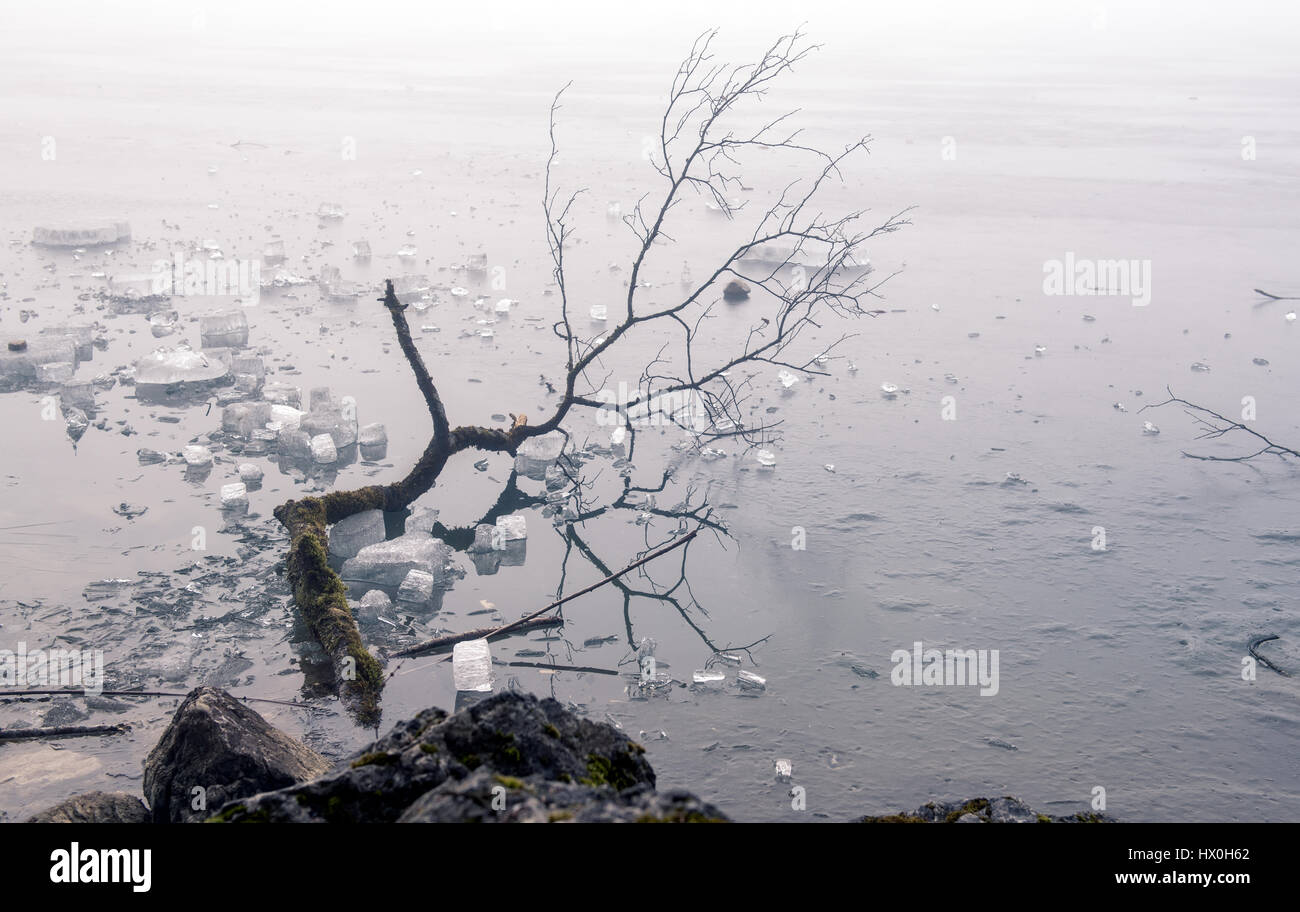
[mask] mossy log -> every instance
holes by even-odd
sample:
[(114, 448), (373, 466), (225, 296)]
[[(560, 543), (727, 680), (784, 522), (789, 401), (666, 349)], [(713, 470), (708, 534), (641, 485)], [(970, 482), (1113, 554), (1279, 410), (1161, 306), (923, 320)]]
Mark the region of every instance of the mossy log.
[(379, 661), (366, 649), (347, 601), (347, 587), (329, 564), (327, 526), (366, 510), (402, 511), (431, 488), (451, 455), (466, 449), (507, 452), (513, 456), (522, 440), (544, 431), (528, 425), (521, 415), (509, 430), (469, 426), (450, 429), (442, 401), (415, 346), (404, 313), (406, 306), (397, 299), (390, 279), (383, 302), (390, 312), (399, 344), (414, 373), (434, 424), (434, 436), (413, 469), (400, 481), (289, 501), (276, 508), (273, 514), (289, 533), (290, 542), (286, 565), (296, 604), (331, 660), (340, 698), (359, 723), (369, 725), (378, 723), (384, 677)]

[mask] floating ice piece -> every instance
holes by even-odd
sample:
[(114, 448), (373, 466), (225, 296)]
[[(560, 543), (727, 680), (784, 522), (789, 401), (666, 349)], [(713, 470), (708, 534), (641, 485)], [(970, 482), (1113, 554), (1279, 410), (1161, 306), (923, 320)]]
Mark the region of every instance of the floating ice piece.
[(294, 431), (299, 429), (305, 413), (298, 409), (287, 405), (274, 404), (270, 406), (269, 415), (265, 424), (275, 423), (280, 430)]
[(593, 321), (598, 322), (606, 322), (608, 318), (608, 305), (598, 304), (590, 307), (590, 316)]
[(94, 328), (92, 324), (67, 324), (47, 327), (40, 330), (40, 337), (58, 337), (71, 339), (75, 347), (77, 361), (89, 360), (93, 355)]
[(627, 434), (626, 426), (619, 425), (612, 430), (610, 435), (611, 445), (618, 446), (624, 444)]
[(1210, 372), (1211, 369), (1209, 365), (1202, 362), (1196, 362), (1192, 364), (1190, 369), (1194, 372)]
[(792, 777), (793, 772), (792, 765), (792, 761), (788, 759), (776, 759), (774, 762), (774, 770), (776, 778), (780, 781), (789, 781)]
[(700, 669), (693, 672), (692, 678), (694, 683), (698, 685), (715, 685), (720, 684), (724, 681), (726, 676), (724, 672), (711, 669)]
[(386, 593), (379, 589), (372, 589), (362, 596), (359, 602), (359, 612), (363, 617), (375, 618), (392, 606), (392, 602)]
[(137, 450), (138, 463), (141, 465), (149, 465), (162, 463), (168, 461), (168, 455), (158, 451), (147, 448), (142, 448)]
[(361, 512), (345, 518), (330, 527), (328, 539), (329, 552), (343, 559), (353, 558), (365, 547), (384, 542), (386, 536), (384, 515), (382, 510), (375, 509)]
[(68, 435), (74, 442), (79, 441), (89, 427), (89, 418), (82, 409), (74, 407), (64, 407), (63, 412), (65, 423), (65, 428)]
[(436, 585), (443, 589), (462, 574), (451, 562), (453, 551), (449, 545), (425, 532), (415, 531), (397, 538), (363, 547), (355, 556), (344, 563), (341, 574), (342, 578), (393, 587), (398, 586), (411, 569), (420, 569), (434, 574)]
[(42, 336), (35, 339), (11, 341), (5, 350), (0, 350), (0, 379), (15, 383), (36, 379), (40, 365), (59, 362), (77, 364), (76, 346), (73, 339), (67, 336), (49, 337)]
[(246, 314), (241, 310), (225, 310), (200, 317), (200, 329), (201, 341), (204, 348), (217, 348), (226, 347), (239, 348), (248, 344), (248, 324)]
[(834, 464), (825, 464), (824, 467), (825, 470), (831, 473), (835, 473), (836, 469)]
[(485, 639), (476, 639), (455, 644), (453, 648), (453, 672), (454, 684), (457, 691), (469, 691), (484, 692), (491, 691), (491, 656), (489, 642)]
[(397, 249), (396, 254), (398, 257), (409, 258), (417, 257), (418, 249), (414, 244), (407, 243), (402, 245)]
[(781, 369), (777, 375), (784, 388), (789, 389), (799, 381), (799, 377), (787, 370)]
[(450, 289), (450, 293), (454, 296), (459, 297), (463, 297), (469, 294), (468, 290), (459, 286), (457, 286)]
[(353, 242), (352, 247), (352, 254), (354, 259), (365, 260), (371, 259), (372, 253), (369, 240), (361, 239)]
[(286, 255), (284, 240), (273, 240), (264, 247), (262, 254), (262, 259), (269, 265), (275, 265), (284, 262)]
[(756, 454), (756, 459), (761, 466), (766, 467), (772, 467), (776, 465), (777, 459), (775, 454), (771, 450), (759, 449)]
[(294, 463), (305, 463), (311, 461), (313, 457), (310, 436), (301, 430), (282, 429), (278, 432), (277, 443), (277, 448), (282, 460)]
[(1152, 435), (1150, 436), (1158, 435), (1160, 432), (1159, 428), (1149, 421), (1144, 421), (1142, 432), (1145, 435)]
[(37, 365), (35, 380), (42, 384), (62, 384), (72, 379), (76, 369), (76, 361), (58, 361)]
[(743, 657), (738, 653), (732, 653), (720, 652), (715, 654), (715, 658), (725, 664), (737, 667), (741, 665), (743, 661)]
[(1297, 318), (1297, 313), (1293, 311), (1289, 312), (1285, 315), (1285, 319), (1289, 322), (1295, 322)]
[(899, 388), (897, 385), (891, 382), (883, 382), (881, 385), (881, 391), (885, 398), (896, 398)]
[(258, 484), (263, 480), (264, 474), (263, 470), (257, 465), (250, 463), (241, 463), (238, 467), (238, 473), (240, 478), (246, 485), (251, 484)]
[(521, 514), (498, 517), (496, 521), (496, 534), (494, 538), (494, 550), (504, 550), (509, 542), (523, 540), (527, 538), (525, 516)]
[(1122, 413), (1126, 413), (1128, 410), (1122, 403), (1117, 401), (1111, 406), (1116, 410)]
[(379, 423), (373, 423), (361, 427), (358, 436), (359, 445), (366, 448), (385, 446), (388, 442), (385, 425)]
[(317, 215), (321, 219), (338, 220), (342, 219), (347, 215), (341, 204), (335, 202), (322, 202), (318, 208)]
[(327, 465), (337, 462), (338, 454), (334, 441), (328, 433), (323, 433), (312, 437), (310, 443), (313, 460), (318, 464)]
[(319, 409), (315, 408), (301, 419), (300, 429), (313, 436), (324, 434), (329, 435), (337, 449), (342, 449), (357, 443), (358, 425), (353, 408), (344, 408), (341, 404)]
[(745, 670), (741, 670), (737, 672), (737, 681), (743, 689), (762, 690), (766, 688), (766, 679), (752, 672)]
[(131, 230), (128, 222), (123, 220), (103, 219), (88, 219), (74, 223), (38, 226), (34, 229), (32, 244), (43, 246), (69, 248), (86, 247), (111, 244), (130, 239)]
[(242, 482), (223, 485), (220, 490), (221, 503), (222, 509), (233, 510), (246, 509), (249, 503), (246, 484)]
[(262, 397), (264, 401), (275, 404), (291, 406), (295, 408), (301, 407), (301, 389), (291, 384), (279, 381), (271, 381), (263, 384)]
[(200, 445), (188, 445), (182, 449), (182, 457), (188, 466), (196, 468), (200, 468), (211, 466), (213, 462), (213, 455), (208, 447)]
[(1041, 345), (1037, 345), (1034, 351), (1036, 356), (1041, 356), (1047, 351), (1046, 346)]
[(274, 407), (264, 402), (251, 403), (237, 402), (226, 407), (222, 414), (222, 428), (224, 432), (247, 438), (251, 437), (254, 430), (265, 428), (268, 422), (272, 420), (272, 411)]
[(512, 307), (515, 302), (507, 298), (502, 298), (495, 303), (494, 312), (500, 315), (505, 315), (510, 313)]
[(398, 601), (421, 603), (427, 603), (432, 597), (435, 582), (435, 578), (431, 573), (417, 569), (412, 569), (407, 574), (400, 585), (397, 595)]
[(537, 480), (544, 480), (546, 469), (558, 460), (562, 454), (566, 437), (557, 431), (542, 436), (529, 438), (518, 447), (515, 462), (515, 471), (519, 474)]

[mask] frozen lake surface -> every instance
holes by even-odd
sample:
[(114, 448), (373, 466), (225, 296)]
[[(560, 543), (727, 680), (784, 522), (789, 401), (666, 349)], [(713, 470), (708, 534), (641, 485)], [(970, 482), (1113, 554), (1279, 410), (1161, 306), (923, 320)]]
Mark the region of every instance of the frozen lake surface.
[[(1300, 672), (1300, 467), (1277, 459), (1240, 464), (1186, 460), (1181, 451), (1232, 456), (1247, 445), (1195, 439), (1200, 429), (1177, 407), (1138, 411), (1174, 393), (1235, 417), (1253, 396), (1260, 431), (1300, 447), (1295, 306), (1252, 293), (1300, 294), (1294, 251), (1300, 223), (1300, 76), (1289, 58), (1057, 54), (1042, 45), (1011, 55), (902, 53), (885, 38), (817, 34), (828, 49), (774, 90), (766, 108), (800, 107), (809, 138), (829, 146), (876, 137), (827, 204), (884, 216), (915, 204), (914, 225), (871, 244), (876, 270), (893, 273), (879, 317), (824, 330), (857, 332), (818, 375), (785, 386), (776, 369), (754, 369), (754, 405), (783, 424), (772, 468), (736, 445), (714, 460), (682, 448), (679, 430), (639, 434), (633, 476), (650, 487), (676, 468), (656, 508), (706, 496), (730, 537), (702, 536), (677, 557), (572, 602), (561, 633), (537, 632), (493, 644), (495, 684), (553, 696), (642, 740), (663, 786), (686, 786), (741, 820), (836, 819), (913, 807), (928, 799), (1011, 793), (1054, 814), (1084, 809), (1100, 785), (1112, 814), (1127, 820), (1293, 820), (1300, 816), (1300, 704), (1295, 677), (1240, 675), (1251, 639), (1278, 634), (1263, 650), (1281, 667)], [(275, 240), (305, 285), (263, 289), (244, 310), (248, 341), (235, 355), (262, 357), (268, 380), (354, 399), (358, 423), (386, 426), (386, 453), (308, 470), (233, 450), (217, 403), (142, 399), (131, 385), (96, 386), (90, 426), (75, 446), (36, 380), (0, 394), (0, 647), (103, 649), (109, 688), (183, 692), (207, 682), (243, 696), (310, 703), (310, 709), (255, 703), (268, 720), (335, 758), (367, 742), (321, 685), (327, 670), (276, 569), (287, 542), (271, 511), (290, 497), (400, 479), (429, 441), (428, 416), (377, 296), (384, 277), (427, 275), (428, 308), (408, 312), (417, 343), (456, 424), (508, 425), (510, 413), (549, 416), (564, 361), (540, 209), (550, 96), (573, 78), (560, 119), (561, 179), (586, 188), (570, 273), (581, 310), (624, 296), (634, 238), (605, 211), (658, 189), (642, 151), (690, 33), (628, 54), (532, 54), (508, 32), (427, 54), (413, 49), (250, 47), (216, 37), (138, 57), (122, 44), (5, 48), (0, 133), (0, 328), (5, 340), (35, 340), (46, 327), (93, 323), (95, 340), (74, 379), (109, 377), (163, 346), (201, 345), (199, 316), (232, 306), (231, 297), (171, 296), (172, 332), (100, 297), (111, 277), (142, 273), (177, 255), (259, 261)], [(526, 550), (498, 563), (455, 551), (463, 577), (423, 607), (399, 606), (361, 624), (366, 641), (389, 647), (521, 616), (626, 564), (679, 527), (640, 501), (567, 531), (537, 505), (525, 508)], [(139, 790), (141, 763), (179, 701), (171, 698), (0, 702), (0, 726), (134, 723), (128, 736), (0, 745), (0, 812), (17, 820), (80, 790)], [(416, 507), (451, 528), (470, 527), (492, 508), (512, 477), (508, 456), (461, 453)], [(1000, 689), (891, 686), (892, 654), (914, 644), (999, 651)], [(1044, 294), (1044, 264), (1067, 257), (1148, 261), (1151, 299)], [(720, 216), (692, 198), (646, 278), (651, 301), (679, 294), (683, 264), (701, 276)], [(434, 657), (390, 664), (383, 726), (456, 698), (450, 662)], [(721, 687), (671, 686), (649, 699), (637, 693), (635, 647), (653, 638), (658, 669), (685, 683), (720, 650), (752, 643), (742, 669), (766, 678), (765, 690), (739, 688), (733, 666)], [(129, 220), (132, 239), (106, 248), (33, 247), (33, 228), (94, 217)], [(603, 454), (609, 431), (582, 414), (570, 423), (606, 501), (622, 467)], [(264, 470), (245, 514), (221, 510), (222, 486), (238, 483), (241, 462)], [(606, 367), (612, 384), (635, 381), (659, 344), (647, 338)], [(193, 444), (210, 448), (211, 469), (141, 461), (141, 448), (174, 454)], [(754, 318), (752, 301), (720, 310), (714, 333), (742, 336)], [(772, 770), (786, 758), (808, 804), (798, 812)], [(759, 163), (745, 183), (767, 189), (791, 176)], [(328, 296), (313, 279), (334, 270), (356, 297)], [(726, 48), (744, 57), (759, 44), (742, 33)], [(524, 495), (544, 495), (544, 482), (519, 477)]]

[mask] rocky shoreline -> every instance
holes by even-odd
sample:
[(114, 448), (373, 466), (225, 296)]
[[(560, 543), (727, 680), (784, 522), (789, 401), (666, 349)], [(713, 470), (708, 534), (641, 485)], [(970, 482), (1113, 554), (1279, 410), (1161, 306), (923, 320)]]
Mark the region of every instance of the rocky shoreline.
[[(724, 811), (685, 790), (659, 791), (643, 747), (613, 727), (576, 716), (554, 700), (513, 693), (496, 694), (453, 714), (432, 707), (395, 726), (389, 733), (336, 764), (275, 728), (237, 699), (219, 688), (201, 687), (190, 692), (145, 763), (144, 798), (121, 792), (96, 792), (75, 796), (30, 818), (28, 822), (115, 823), (268, 822), (731, 822)], [(1041, 814), (1011, 796), (949, 803), (930, 802), (913, 812), (857, 818), (859, 822), (904, 823), (1110, 822), (1104, 814), (1081, 814), (1063, 817)]]

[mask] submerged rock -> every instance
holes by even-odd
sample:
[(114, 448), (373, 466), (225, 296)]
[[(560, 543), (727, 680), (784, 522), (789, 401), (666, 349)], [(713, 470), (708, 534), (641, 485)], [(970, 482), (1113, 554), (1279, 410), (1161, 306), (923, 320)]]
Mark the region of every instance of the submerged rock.
[(139, 797), (127, 793), (95, 791), (70, 798), (29, 818), (28, 823), (150, 823), (150, 811)]
[[(145, 763), (143, 788), (150, 805), (154, 822), (192, 822), (204, 819), (212, 810), (232, 800), (305, 781), (329, 770), (329, 762), (303, 744), (272, 727), (260, 715), (219, 688), (199, 687), (189, 693)], [(206, 810), (193, 810), (194, 788), (204, 789)]]
[(739, 279), (730, 281), (724, 288), (723, 294), (724, 299), (728, 301), (737, 301), (747, 299), (751, 292), (751, 287), (745, 282)]
[(1087, 823), (1116, 822), (1114, 818), (1100, 813), (1083, 812), (1064, 816), (1055, 816), (1037, 812), (1019, 799), (1012, 796), (992, 798), (977, 798), (959, 802), (928, 802), (912, 813), (902, 812), (890, 815), (861, 817), (857, 822), (870, 823)]

